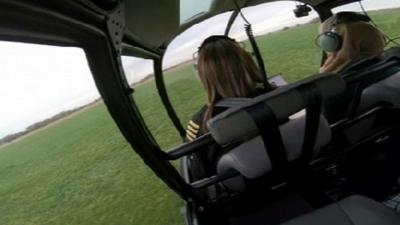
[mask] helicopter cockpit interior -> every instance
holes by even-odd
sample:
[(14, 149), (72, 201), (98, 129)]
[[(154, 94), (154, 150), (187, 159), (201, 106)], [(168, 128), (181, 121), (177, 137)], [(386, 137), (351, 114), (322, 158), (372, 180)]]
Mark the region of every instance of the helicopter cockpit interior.
[[(176, 0), (170, 1), (148, 0), (107, 0), (11, 1), (0, 1), (0, 40), (83, 48), (97, 88), (108, 111), (127, 143), (153, 173), (184, 201), (182, 212), (186, 225), (224, 224), (228, 225), (259, 224), (278, 225), (313, 224), (400, 225), (400, 107), (400, 49), (397, 36), (399, 16), (398, 9), (379, 10), (379, 0), (311, 0), (289, 1), (253, 0)], [(212, 34), (232, 37), (251, 54), (260, 71), (263, 81), (269, 81), (276, 86), (274, 90), (231, 106), (224, 105), (224, 111), (209, 120), (205, 134), (188, 139), (185, 127), (195, 112), (205, 104), (205, 94), (197, 76), (196, 53), (203, 40)], [(377, 55), (357, 59), (340, 72), (320, 72), (320, 68), (328, 57), (328, 52), (321, 50), (321, 43), (332, 38), (335, 29), (330, 29), (324, 41), (320, 40), (319, 25), (335, 14), (355, 10), (362, 19), (369, 18), (368, 22), (385, 34), (385, 50)], [(196, 155), (215, 147), (223, 153), (215, 162), (213, 171), (196, 177)], [(344, 41), (335, 36), (335, 46)], [(371, 3), (371, 11), (363, 8)]]

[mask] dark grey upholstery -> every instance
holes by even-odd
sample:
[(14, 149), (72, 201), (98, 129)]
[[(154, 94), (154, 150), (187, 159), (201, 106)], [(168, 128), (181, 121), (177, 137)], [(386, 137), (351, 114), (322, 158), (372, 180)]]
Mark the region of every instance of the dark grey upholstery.
[(370, 199), (360, 196), (352, 196), (333, 204), (327, 206), (308, 214), (294, 219), (281, 225), (400, 225), (400, 215), (380, 204)]
[(381, 103), (388, 103), (394, 105), (400, 105), (400, 72), (399, 72), (365, 89), (362, 93), (358, 110), (359, 113), (363, 112), (380, 104)]
[[(324, 100), (338, 95), (344, 92), (345, 85), (343, 80), (339, 76), (332, 74), (324, 74), (309, 78), (299, 83), (283, 87), (272, 92), (253, 99), (245, 103), (240, 107), (232, 108), (214, 118), (209, 121), (208, 126), (209, 130), (216, 142), (221, 145), (225, 145), (240, 141), (240, 145), (221, 157), (217, 165), (217, 173), (223, 173), (232, 169), (240, 172), (243, 177), (250, 179), (256, 178), (272, 170), (272, 165), (264, 144), (256, 124), (244, 108), (258, 104), (262, 102), (270, 106), (280, 124), (279, 128), (286, 153), (287, 158), (289, 162), (300, 158), (304, 140), (306, 116), (304, 112), (305, 104), (303, 98), (298, 89), (300, 86), (308, 84), (312, 82), (318, 87)], [(330, 128), (328, 123), (322, 115), (320, 115), (315, 145), (313, 151), (315, 155), (324, 146), (330, 142), (331, 136)], [(241, 177), (228, 180), (224, 184), (234, 191), (243, 191), (245, 186)], [(292, 118), (295, 113), (295, 118)]]
[[(359, 105), (357, 109), (357, 114), (359, 115), (366, 112), (371, 109), (380, 105), (386, 104), (384, 105), (400, 106), (400, 72), (397, 73), (389, 77), (370, 86), (363, 91), (361, 96)], [(352, 126), (347, 128), (344, 132), (345, 137), (349, 143), (355, 143), (368, 135), (375, 123), (376, 115), (373, 115), (360, 121), (356, 124)]]
[(257, 97), (249, 101), (239, 108), (231, 108), (211, 119), (208, 123), (208, 127), (213, 137), (219, 144), (223, 145), (243, 139), (256, 136), (259, 133), (257, 127), (253, 120), (243, 108), (256, 104), (260, 102), (264, 102), (269, 105), (276, 115), (277, 119), (280, 123), (286, 120), (290, 116), (298, 112), (304, 108), (304, 102), (302, 96), (296, 88), (305, 84), (312, 82), (321, 90), (322, 97), (324, 101), (328, 101), (333, 98), (343, 93), (345, 88), (345, 83), (340, 77), (334, 74), (321, 74), (319, 75), (310, 77), (297, 83), (285, 86), (266, 94)]
[[(260, 136), (257, 136), (245, 142), (229, 152), (229, 153), (222, 156), (218, 163), (217, 170), (220, 173), (232, 168), (240, 172), (245, 178), (256, 178), (273, 169), (270, 160), (264, 147), (263, 141)], [(280, 130), (286, 153), (288, 157), (288, 161), (292, 161), (299, 158), (301, 155), (302, 145), (304, 136), (305, 124), (305, 117), (304, 115), (298, 118), (294, 119), (280, 126)], [(319, 149), (329, 143), (331, 139), (331, 131), (327, 122), (324, 117), (321, 116), (314, 152), (317, 153)]]
[[(221, 174), (231, 169), (234, 169), (240, 172), (242, 176), (249, 179), (253, 179), (259, 177), (272, 170), (272, 164), (265, 148), (261, 136), (257, 136), (245, 142), (221, 157), (217, 165), (217, 172)], [(303, 140), (305, 127), (305, 115), (303, 115), (298, 118), (292, 119), (279, 127), (282, 137), (283, 142), (289, 162), (300, 158), (301, 154)], [(314, 154), (318, 153), (318, 150), (329, 143), (331, 139), (331, 131), (328, 123), (323, 116), (321, 116), (316, 143), (314, 149)], [(225, 186), (229, 187), (233, 191), (241, 192), (245, 190), (244, 181), (242, 177), (236, 177), (224, 182)]]

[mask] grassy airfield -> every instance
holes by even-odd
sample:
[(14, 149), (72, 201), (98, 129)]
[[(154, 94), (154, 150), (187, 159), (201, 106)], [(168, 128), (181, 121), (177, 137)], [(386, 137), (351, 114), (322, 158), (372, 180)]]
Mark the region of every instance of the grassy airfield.
[[(122, 137), (103, 104), (98, 104), (73, 117), (49, 127), (0, 150), (0, 220), (2, 225), (55, 225), (73, 224), (77, 225), (96, 224), (174, 225), (183, 224), (179, 209), (183, 202), (147, 168)], [(264, 57), (269, 74), (282, 73), (288, 81), (293, 82), (318, 71), (321, 52), (314, 44), (314, 39), (317, 33), (317, 24), (308, 24), (257, 38)], [(179, 139), (162, 106), (156, 92), (155, 84), (151, 81), (137, 87), (134, 97), (141, 110), (146, 122), (159, 144), (165, 149), (179, 143)], [(204, 102), (204, 95), (191, 66), (187, 65), (166, 75), (166, 84), (172, 101), (183, 123), (187, 122), (191, 116)], [(373, 13), (373, 17), (385, 32), (392, 36), (399, 36), (400, 13), (398, 9)]]

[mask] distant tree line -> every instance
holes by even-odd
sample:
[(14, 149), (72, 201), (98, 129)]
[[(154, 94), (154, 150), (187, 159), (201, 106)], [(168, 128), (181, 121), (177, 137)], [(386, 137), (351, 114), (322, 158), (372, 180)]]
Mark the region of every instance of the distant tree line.
[(1, 139), (0, 140), (0, 146), (4, 144), (12, 142), (12, 141), (25, 135), (36, 130), (46, 126), (54, 122), (70, 115), (87, 107), (96, 103), (100, 101), (100, 99), (98, 99), (88, 104), (74, 109), (61, 112), (57, 114), (52, 117), (33, 124), (29, 126), (23, 131), (11, 134), (6, 136)]

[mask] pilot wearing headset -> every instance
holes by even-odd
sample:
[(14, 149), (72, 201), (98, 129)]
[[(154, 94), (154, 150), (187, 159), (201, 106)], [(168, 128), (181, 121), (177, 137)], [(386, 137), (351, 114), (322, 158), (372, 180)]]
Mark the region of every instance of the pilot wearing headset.
[[(325, 20), (320, 27), (320, 35), (316, 38), (316, 42), (323, 50), (326, 54), (326, 59), (319, 70), (322, 72), (335, 72), (343, 74), (354, 69), (350, 66), (365, 58), (380, 55), (384, 52), (386, 38), (390, 41), (394, 42), (378, 29), (370, 18), (366, 15), (353, 12), (341, 12)], [(360, 97), (360, 101), (354, 109), (356, 113), (362, 112), (383, 104), (388, 105), (400, 105), (400, 67), (392, 67), (385, 71), (380, 72), (379, 77), (384, 78), (378, 81), (371, 79), (370, 87), (367, 82), (361, 86), (365, 85)]]
[(385, 45), (385, 37), (383, 33), (370, 23), (370, 18), (366, 15), (353, 12), (340, 12), (324, 21), (320, 26), (320, 34), (316, 39), (316, 43), (326, 54), (326, 59), (320, 68), (320, 72), (341, 72), (345, 67), (353, 62), (363, 58), (381, 54), (383, 52)]

